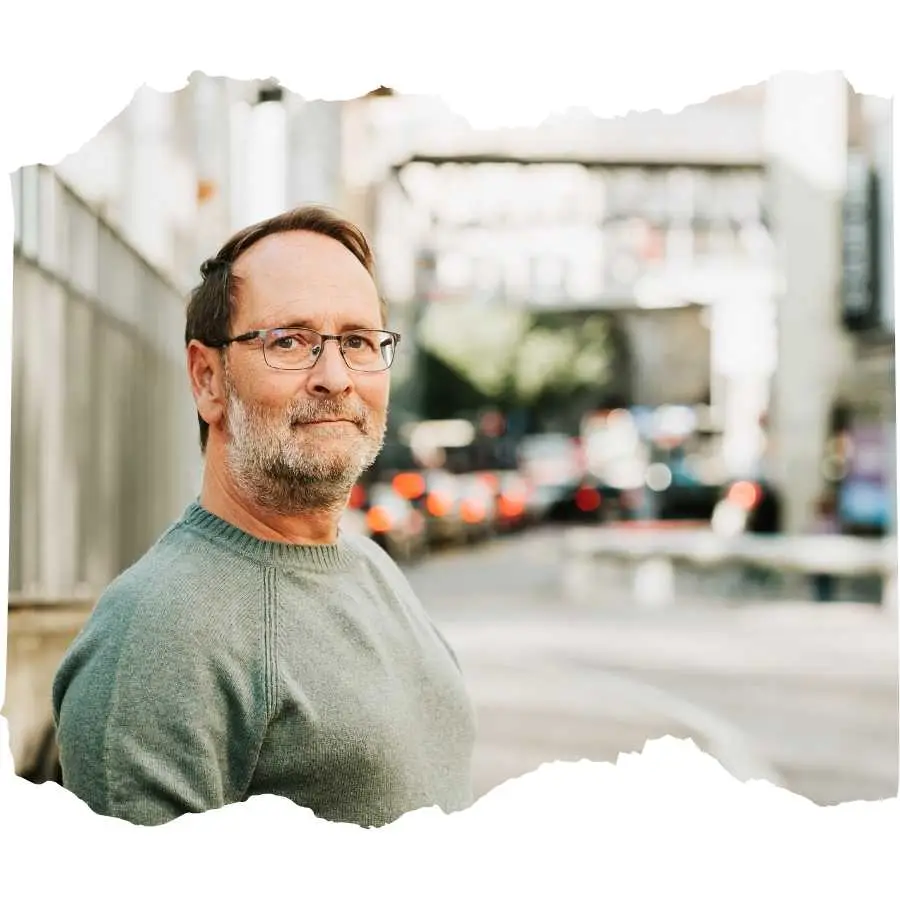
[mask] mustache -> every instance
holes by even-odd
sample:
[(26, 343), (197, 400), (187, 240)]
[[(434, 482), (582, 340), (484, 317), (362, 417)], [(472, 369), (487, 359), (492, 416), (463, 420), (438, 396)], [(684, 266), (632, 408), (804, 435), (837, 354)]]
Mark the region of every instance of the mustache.
[(325, 419), (344, 419), (348, 420), (364, 430), (369, 425), (369, 416), (365, 407), (360, 404), (348, 404), (343, 402), (330, 400), (323, 400), (315, 402), (303, 402), (296, 405), (290, 410), (289, 419), (292, 425), (304, 424)]

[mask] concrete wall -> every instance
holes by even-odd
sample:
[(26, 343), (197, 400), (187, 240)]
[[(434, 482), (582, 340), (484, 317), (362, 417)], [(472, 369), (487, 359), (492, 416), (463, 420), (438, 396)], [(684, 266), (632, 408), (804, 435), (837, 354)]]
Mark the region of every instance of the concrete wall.
[(840, 73), (817, 75), (785, 73), (769, 80), (766, 104), (766, 152), (771, 185), (770, 210), (783, 281), (777, 296), (778, 360), (772, 387), (769, 457), (770, 473), (784, 493), (784, 526), (789, 533), (801, 533), (810, 527), (815, 502), (824, 485), (821, 468), (830, 415), (840, 377), (851, 361), (852, 347), (840, 324), (839, 297), (842, 274), (842, 200), (845, 183), (852, 98), (849, 86)]

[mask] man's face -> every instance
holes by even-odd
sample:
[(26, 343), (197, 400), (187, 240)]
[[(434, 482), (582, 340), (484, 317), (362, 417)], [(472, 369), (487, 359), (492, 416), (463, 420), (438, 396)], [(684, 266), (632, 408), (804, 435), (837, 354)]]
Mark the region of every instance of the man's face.
[[(278, 370), (267, 365), (260, 341), (231, 344), (226, 355), (227, 410), (224, 423), (228, 432), (227, 461), (234, 481), (257, 503), (287, 515), (310, 509), (340, 508), (357, 477), (374, 462), (384, 440), (389, 394), (388, 372), (368, 373), (349, 370), (335, 341), (327, 341), (314, 367), (303, 370)], [(232, 333), (299, 325), (327, 334), (384, 327), (377, 290), (370, 275), (352, 253), (335, 240), (309, 232), (288, 232), (263, 238), (238, 259), (233, 271), (242, 279)]]

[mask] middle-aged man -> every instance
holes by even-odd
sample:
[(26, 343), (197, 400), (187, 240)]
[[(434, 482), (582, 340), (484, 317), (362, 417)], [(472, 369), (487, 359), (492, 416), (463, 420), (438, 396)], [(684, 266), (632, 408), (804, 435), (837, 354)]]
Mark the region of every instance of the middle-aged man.
[(387, 330), (367, 240), (355, 226), (324, 209), (306, 206), (250, 227), (231, 238), (204, 266), (186, 315), (187, 364), (198, 413), (205, 463), (201, 494), (140, 560), (110, 584), (55, 674), (53, 700), (64, 785), (97, 812), (147, 826), (265, 794), (283, 795), (326, 819), (377, 827), (419, 807), (437, 806), (449, 813), (470, 805), (474, 715), (456, 660), (396, 565), (373, 541), (340, 531), (340, 519), (355, 480), (375, 460), (384, 440), (389, 394), (389, 371), (400, 336)]

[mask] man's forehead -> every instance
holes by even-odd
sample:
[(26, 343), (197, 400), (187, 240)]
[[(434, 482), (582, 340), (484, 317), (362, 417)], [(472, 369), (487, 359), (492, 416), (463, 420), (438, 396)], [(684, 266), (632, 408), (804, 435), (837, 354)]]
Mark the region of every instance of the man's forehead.
[(249, 248), (235, 263), (234, 270), (241, 283), (239, 307), (254, 316), (302, 315), (315, 316), (331, 310), (340, 316), (379, 315), (380, 305), (376, 286), (370, 274), (353, 253), (338, 241), (319, 234), (294, 231), (267, 236)]
[(269, 235), (259, 240), (240, 255), (233, 267), (236, 274), (245, 280), (255, 280), (266, 277), (287, 277), (298, 275), (314, 278), (341, 279), (357, 283), (361, 286), (373, 286), (371, 276), (356, 256), (338, 240), (316, 233), (305, 231), (289, 231)]

